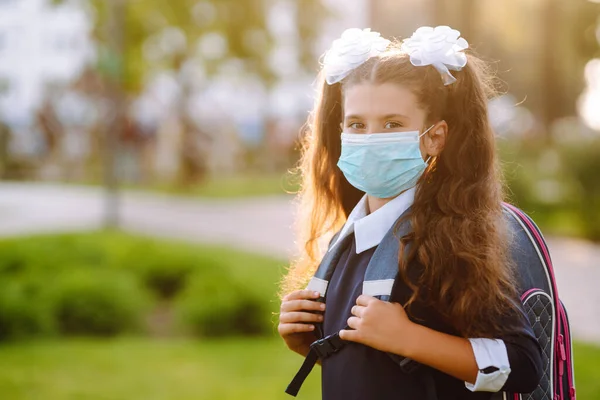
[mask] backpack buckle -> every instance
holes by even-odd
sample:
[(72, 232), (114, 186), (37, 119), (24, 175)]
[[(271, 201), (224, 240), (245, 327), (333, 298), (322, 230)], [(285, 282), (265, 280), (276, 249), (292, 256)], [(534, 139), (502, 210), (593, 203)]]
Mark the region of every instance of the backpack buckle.
[(310, 345), (311, 350), (315, 352), (320, 359), (324, 359), (339, 351), (345, 344), (343, 340), (339, 337), (339, 333), (335, 333), (324, 338), (317, 340)]

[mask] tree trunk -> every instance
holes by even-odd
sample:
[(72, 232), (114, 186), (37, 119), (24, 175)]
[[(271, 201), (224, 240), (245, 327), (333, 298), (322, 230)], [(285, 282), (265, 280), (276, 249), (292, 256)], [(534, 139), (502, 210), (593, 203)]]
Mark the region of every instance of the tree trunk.
[(113, 68), (109, 73), (107, 86), (112, 109), (110, 113), (110, 119), (106, 133), (104, 162), (105, 166), (104, 183), (106, 191), (104, 223), (106, 228), (116, 228), (119, 224), (118, 179), (117, 163), (118, 143), (123, 130), (126, 102), (124, 97), (123, 84), (124, 38), (126, 5), (124, 0), (110, 0), (109, 19), (107, 25), (107, 34), (109, 45), (109, 50)]
[(558, 60), (555, 55), (557, 51), (557, 45), (559, 29), (558, 5), (556, 0), (546, 0), (543, 7), (542, 21), (543, 37), (543, 52), (541, 60), (540, 88), (543, 94), (542, 99), (542, 119), (546, 138), (550, 140), (550, 129), (552, 121), (556, 118), (560, 116), (561, 98), (561, 78), (559, 69), (556, 64)]

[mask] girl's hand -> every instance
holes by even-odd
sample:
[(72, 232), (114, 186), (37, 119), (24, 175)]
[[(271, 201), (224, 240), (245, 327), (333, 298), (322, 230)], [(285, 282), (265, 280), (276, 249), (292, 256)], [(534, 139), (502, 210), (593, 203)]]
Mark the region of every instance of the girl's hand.
[(304, 356), (308, 354), (310, 344), (317, 339), (314, 333), (315, 327), (311, 322), (322, 322), (324, 317), (320, 314), (311, 313), (306, 311), (318, 311), (323, 312), (326, 304), (315, 301), (320, 295), (316, 292), (305, 290), (293, 292), (284, 297), (282, 301), (280, 313), (280, 321), (278, 327), (278, 331), (280, 335), (291, 350)]
[(354, 330), (340, 330), (340, 339), (360, 343), (381, 351), (406, 356), (415, 338), (414, 331), (415, 324), (409, 319), (402, 305), (395, 303), (385, 302), (366, 295), (360, 295), (351, 311), (353, 316), (348, 319), (348, 325)]

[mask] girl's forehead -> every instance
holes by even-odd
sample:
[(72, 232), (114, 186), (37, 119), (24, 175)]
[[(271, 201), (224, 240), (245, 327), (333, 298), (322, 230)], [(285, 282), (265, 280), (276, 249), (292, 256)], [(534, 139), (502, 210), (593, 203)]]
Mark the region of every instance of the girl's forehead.
[(379, 84), (367, 83), (360, 83), (351, 86), (344, 90), (344, 112), (345, 116), (359, 116), (367, 118), (372, 117), (396, 114), (404, 115), (410, 117), (417, 117), (425, 112), (420, 106), (414, 93), (405, 86), (394, 83), (383, 83)]

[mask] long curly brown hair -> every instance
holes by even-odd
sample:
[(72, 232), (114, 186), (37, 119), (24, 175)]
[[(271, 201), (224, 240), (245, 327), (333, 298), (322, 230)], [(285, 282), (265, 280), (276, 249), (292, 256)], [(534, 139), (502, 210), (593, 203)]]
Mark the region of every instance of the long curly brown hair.
[[(399, 50), (399, 43), (394, 43), (385, 53), (370, 59), (355, 70), (340, 83), (329, 85), (321, 80), (320, 91), (303, 139), (303, 155), (299, 167), (303, 180), (298, 221), (303, 252), (290, 268), (282, 283), (282, 293), (300, 288), (314, 273), (322, 256), (318, 246), (341, 227), (358, 201), (365, 194), (350, 185), (336, 165), (341, 152), (340, 125), (343, 119), (343, 91), (354, 84), (365, 82), (376, 84), (391, 82), (407, 87), (414, 93), (423, 109), (427, 111), (427, 124), (433, 124), (444, 119), (448, 123), (448, 132), (444, 149), (429, 166), (418, 182), (414, 203), (409, 216), (413, 232), (400, 239), (402, 250), (411, 242), (407, 257), (400, 257), (399, 274), (413, 290), (413, 295), (405, 305), (410, 313), (410, 305), (417, 300), (433, 306), (464, 337), (492, 337), (511, 329), (500, 322), (506, 314), (515, 310), (516, 289), (508, 250), (509, 238), (502, 215), (503, 190), (495, 149), (495, 137), (488, 120), (487, 101), (494, 94), (491, 76), (485, 63), (469, 52), (467, 65), (460, 71), (452, 71), (457, 81), (445, 87), (438, 71), (431, 66), (417, 67), (412, 65), (407, 54)], [(418, 262), (424, 269), (418, 280), (411, 282), (406, 271), (413, 262)]]

